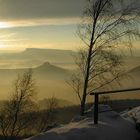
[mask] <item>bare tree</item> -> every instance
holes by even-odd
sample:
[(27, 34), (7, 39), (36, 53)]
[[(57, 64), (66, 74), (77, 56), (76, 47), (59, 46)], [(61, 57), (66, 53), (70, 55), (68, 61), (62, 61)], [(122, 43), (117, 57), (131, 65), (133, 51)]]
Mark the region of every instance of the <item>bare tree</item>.
[(73, 89), (73, 90), (77, 95), (78, 98), (81, 105), (82, 100), (81, 96), (82, 86), (82, 82), (81, 75), (77, 73), (78, 74), (73, 74), (70, 78), (70, 79), (65, 82)]
[(5, 139), (8, 137), (11, 139), (15, 139), (13, 138), (19, 136), (19, 134), (33, 123), (34, 117), (31, 112), (32, 111), (35, 104), (34, 105), (33, 97), (35, 93), (34, 80), (33, 82), (32, 75), (32, 70), (28, 70), (22, 75), (18, 75), (18, 76), (14, 83), (14, 89), (12, 94), (9, 100), (5, 103), (3, 108), (1, 112), (0, 119), (0, 128)]
[[(122, 59), (122, 55), (121, 51), (124, 49), (120, 49), (127, 47), (131, 48), (133, 40), (139, 38), (140, 34), (138, 28), (139, 19), (140, 5), (138, 0), (115, 0), (117, 1), (111, 0), (88, 0), (87, 7), (84, 13), (82, 24), (79, 25), (78, 35), (84, 43), (85, 46), (83, 50), (79, 52), (79, 57), (76, 62), (79, 68), (80, 74), (75, 75), (76, 82), (72, 80), (71, 84), (74, 90), (76, 89), (76, 94), (77, 92), (81, 102), (81, 115), (84, 115), (85, 106), (86, 102), (87, 95), (96, 90), (102, 89), (114, 81), (119, 78), (122, 73), (121, 69)], [(83, 86), (82, 93), (78, 93), (77, 89), (79, 89), (79, 83), (82, 83)], [(81, 75), (78, 78), (77, 75)]]

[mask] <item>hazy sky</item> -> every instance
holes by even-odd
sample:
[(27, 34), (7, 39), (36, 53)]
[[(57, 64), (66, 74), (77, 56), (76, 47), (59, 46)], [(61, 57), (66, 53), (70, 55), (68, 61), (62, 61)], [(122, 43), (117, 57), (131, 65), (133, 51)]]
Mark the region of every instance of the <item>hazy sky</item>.
[[(56, 49), (54, 48), (61, 49), (78, 49), (81, 44), (80, 40), (79, 39), (76, 34), (77, 26), (80, 20), (80, 18), (84, 9), (86, 0), (0, 0), (0, 50), (22, 50), (29, 47), (34, 48), (49, 48)], [(136, 43), (136, 47), (140, 44)]]
[(17, 49), (19, 50), (30, 47), (37, 47), (44, 48), (42, 47), (51, 48), (72, 49), (76, 47), (78, 47), (79, 43), (78, 37), (76, 35), (76, 30), (78, 21), (79, 23), (79, 18), (82, 14), (82, 11), (84, 7), (84, 1), (86, 0), (0, 0), (0, 49), (9, 49), (9, 50), (13, 49)]

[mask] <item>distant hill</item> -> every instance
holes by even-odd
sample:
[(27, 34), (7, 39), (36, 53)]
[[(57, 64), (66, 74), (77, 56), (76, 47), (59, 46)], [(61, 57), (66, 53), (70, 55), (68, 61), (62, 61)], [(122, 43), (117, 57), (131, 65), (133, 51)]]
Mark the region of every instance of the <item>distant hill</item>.
[(46, 62), (45, 62), (39, 66), (33, 69), (38, 72), (45, 72), (45, 73), (49, 72), (54, 73), (52, 72), (57, 73), (55, 72), (61, 73), (65, 73), (68, 71), (64, 69), (51, 64), (52, 63)]
[(74, 65), (74, 56), (78, 54), (77, 53), (73, 51), (69, 50), (64, 50), (46, 49), (41, 49), (31, 48), (27, 48), (25, 51), (13, 53), (0, 53), (0, 69), (5, 68), (22, 68), (31, 67), (35, 67), (46, 61), (58, 66), (71, 67), (71, 65)]
[[(70, 72), (70, 71), (67, 70), (56, 66), (51, 64), (48, 62), (44, 62), (44, 63), (34, 68), (32, 68), (34, 76), (34, 77), (38, 76), (36, 77), (42, 76), (39, 78), (43, 78), (45, 76), (46, 78), (46, 76), (50, 78), (52, 77), (53, 78), (63, 78), (67, 76), (69, 76)], [(3, 80), (4, 77), (4, 79), (12, 77), (16, 77), (17, 74), (19, 73), (19, 74), (24, 72), (25, 71), (29, 69), (27, 68), (23, 69), (25, 68), (21, 69), (0, 69), (0, 76)]]
[(62, 62), (60, 63), (67, 61), (67, 62), (71, 62), (73, 58), (73, 55), (76, 55), (76, 53), (70, 50), (64, 50), (48, 49), (41, 49), (29, 48), (24, 51), (20, 53), (20, 57), (24, 58), (23, 59), (27, 58), (28, 60), (28, 58), (37, 59), (46, 59), (46, 61), (53, 62)]
[(16, 59), (21, 60), (21, 59), (25, 60), (30, 59), (36, 60), (34, 59), (44, 59), (42, 60), (47, 59), (44, 61), (59, 62), (57, 61), (63, 62), (68, 61), (72, 61), (73, 57), (73, 55), (77, 55), (76, 54), (74, 51), (68, 50), (63, 50), (47, 49), (41, 49), (31, 48), (27, 48), (25, 51), (16, 53), (4, 53), (0, 54), (0, 60), (5, 59), (12, 60), (10, 59), (14, 60)]
[(55, 80), (61, 79), (65, 79), (70, 76), (71, 72), (70, 71), (59, 67), (51, 64), (52, 63), (46, 62), (41, 65), (35, 68), (33, 68), (34, 76), (40, 78), (44, 79), (46, 77), (52, 80), (53, 79), (57, 79)]
[[(49, 62), (54, 65), (57, 66), (64, 68), (70, 69), (74, 69), (75, 67), (74, 56), (77, 56), (77, 52), (75, 52), (71, 50), (65, 50), (49, 49), (31, 48), (27, 48), (27, 49), (21, 52), (11, 53), (0, 53), (0, 69), (5, 69), (12, 68), (10, 69), (17, 68), (23, 68), (32, 67), (36, 67), (41, 64), (45, 62)], [(124, 56), (124, 62), (125, 67), (128, 71), (133, 68), (139, 65), (140, 59), (140, 57), (132, 56)]]

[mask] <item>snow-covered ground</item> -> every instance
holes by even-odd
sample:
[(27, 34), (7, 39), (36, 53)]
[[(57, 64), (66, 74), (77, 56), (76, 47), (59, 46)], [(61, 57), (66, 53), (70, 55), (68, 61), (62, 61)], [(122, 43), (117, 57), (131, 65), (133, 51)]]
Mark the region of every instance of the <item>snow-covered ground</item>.
[[(93, 120), (93, 108), (87, 112), (87, 116), (89, 117), (76, 117), (73, 121), (66, 125), (60, 127), (54, 128), (44, 133), (42, 133), (36, 136), (26, 139), (27, 140), (137, 140), (139, 139), (140, 140), (140, 133), (136, 130), (135, 125), (135, 123), (130, 119), (128, 119), (130, 115), (128, 113), (132, 111), (128, 111), (122, 114), (122, 116), (119, 114), (113, 111), (99, 113), (99, 123), (98, 125), (94, 125)], [(99, 107), (99, 111), (111, 110), (111, 108), (107, 106), (100, 105)], [(140, 114), (140, 106), (139, 108), (136, 108), (135, 111), (138, 109), (138, 110)]]
[(121, 116), (129, 120), (134, 121), (138, 123), (140, 123), (140, 106), (138, 107), (137, 107), (133, 109), (127, 111), (127, 110), (123, 112), (122, 112)]

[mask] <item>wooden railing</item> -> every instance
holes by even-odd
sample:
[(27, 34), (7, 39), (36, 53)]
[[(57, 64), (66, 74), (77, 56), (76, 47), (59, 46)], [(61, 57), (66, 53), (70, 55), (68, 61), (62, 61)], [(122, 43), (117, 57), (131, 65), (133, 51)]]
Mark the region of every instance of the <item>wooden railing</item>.
[(140, 91), (140, 88), (134, 88), (132, 89), (128, 89), (116, 90), (110, 91), (96, 92), (90, 93), (90, 95), (94, 95), (94, 124), (98, 124), (98, 111), (99, 99), (99, 95), (107, 94), (111, 94), (125, 92), (139, 91)]

